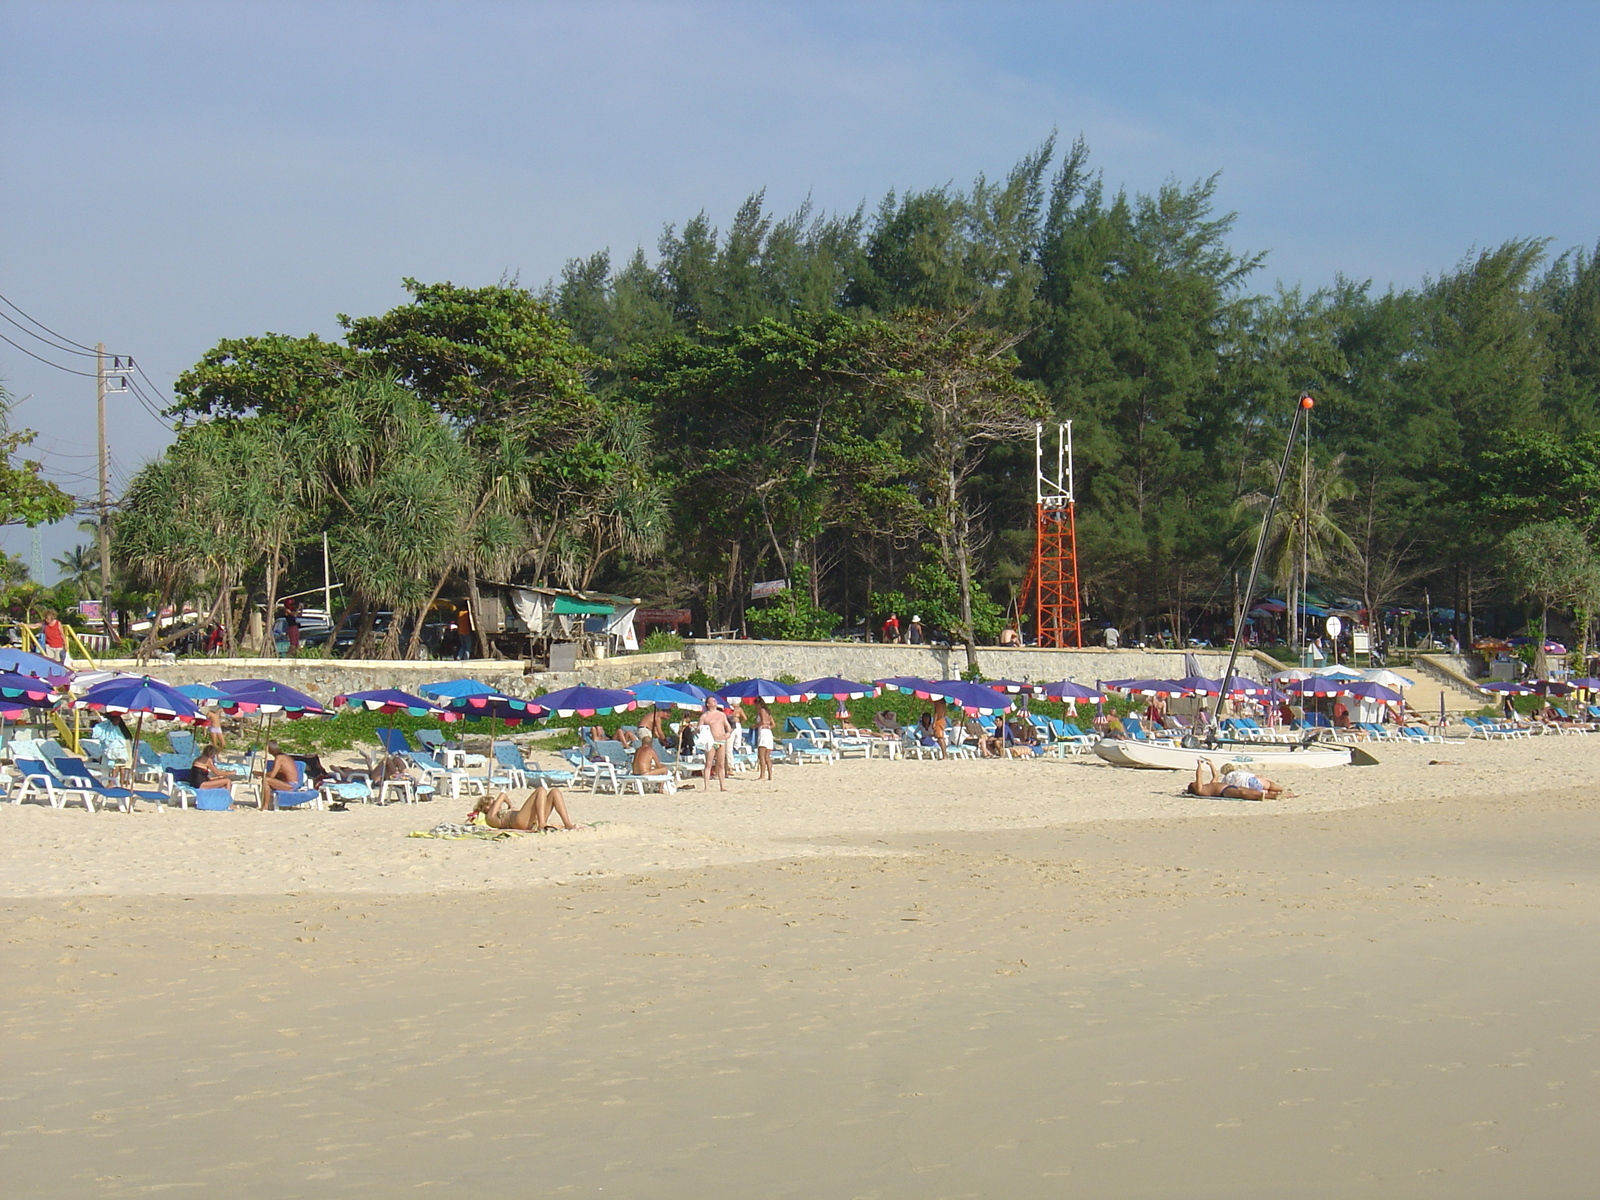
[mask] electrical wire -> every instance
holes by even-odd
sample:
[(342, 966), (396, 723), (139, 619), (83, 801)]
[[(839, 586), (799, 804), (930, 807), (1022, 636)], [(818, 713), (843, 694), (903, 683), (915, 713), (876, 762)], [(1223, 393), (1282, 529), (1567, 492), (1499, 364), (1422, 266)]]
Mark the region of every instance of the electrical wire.
[(85, 353), (92, 355), (99, 353), (95, 349), (76, 342), (45, 325), (34, 318), (4, 295), (0, 293), (0, 301), (38, 328), (43, 330), (59, 340)]
[(23, 353), (40, 362), (67, 373), (87, 378), (95, 379), (99, 377), (97, 373), (79, 371), (66, 367), (40, 356), (20, 345), (4, 335), (0, 333), (0, 339)]
[(60, 345), (48, 338), (35, 332), (3, 311), (0, 311), (0, 320), (5, 320), (17, 329), (43, 343), (55, 351), (91, 358), (97, 357), (97, 352), (78, 350), (65, 345)]

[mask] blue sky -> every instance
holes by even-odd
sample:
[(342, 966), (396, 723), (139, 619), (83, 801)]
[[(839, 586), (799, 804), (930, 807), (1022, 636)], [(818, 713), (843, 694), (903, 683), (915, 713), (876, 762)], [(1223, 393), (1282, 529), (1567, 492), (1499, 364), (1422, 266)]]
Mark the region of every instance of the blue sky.
[[(888, 191), (1000, 174), (1052, 131), (1085, 138), (1109, 185), (1138, 191), (1221, 172), (1220, 206), (1238, 212), (1235, 245), (1270, 252), (1258, 284), (1324, 285), (1337, 274), (1412, 287), (1477, 247), (1519, 236), (1548, 236), (1557, 249), (1600, 242), (1600, 106), (1593, 84), (1600, 6), (1590, 4), (990, 3), (133, 3), (0, 0), (0, 292), (70, 339), (135, 355), (161, 389), (219, 338), (267, 331), (336, 333), (335, 313), (377, 313), (402, 300), (401, 276), (479, 285), (510, 274), (538, 286), (571, 258), (606, 246), (623, 255), (701, 209), (724, 223), (747, 193), (765, 187), (772, 208), (851, 209)], [(93, 381), (48, 368), (0, 342), (0, 379), (24, 402), (15, 420), (37, 430), (48, 468), (79, 495), (93, 491)], [(110, 401), (116, 481), (159, 452), (168, 432), (128, 395)], [(47, 561), (82, 538), (68, 525), (43, 531)], [(0, 332), (71, 367), (87, 361), (50, 351), (0, 323)], [(27, 557), (29, 533), (12, 528), (0, 544)]]

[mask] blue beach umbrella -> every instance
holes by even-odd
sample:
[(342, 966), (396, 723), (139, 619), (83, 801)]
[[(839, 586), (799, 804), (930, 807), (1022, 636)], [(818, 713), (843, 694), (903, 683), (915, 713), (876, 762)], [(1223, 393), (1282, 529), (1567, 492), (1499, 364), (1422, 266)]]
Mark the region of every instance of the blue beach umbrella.
[(226, 710), (246, 713), (261, 713), (269, 716), (281, 714), (290, 719), (299, 719), (306, 716), (328, 716), (332, 713), (316, 699), (287, 685), (264, 679), (218, 680), (212, 685), (226, 696), (217, 703)]
[(1038, 685), (1006, 679), (982, 681), (983, 685), (1001, 693), (1010, 694), (1037, 694), (1040, 690)]
[(467, 678), (461, 678), (444, 682), (421, 685), (418, 690), (422, 695), (431, 699), (448, 701), (466, 697), (498, 694), (498, 689), (480, 681)]
[(931, 681), (918, 677), (890, 677), (877, 680), (876, 683), (883, 688), (907, 694), (928, 698), (925, 693), (931, 685)]
[(830, 698), (838, 701), (863, 699), (877, 696), (881, 691), (876, 685), (856, 682), (836, 677), (823, 677), (803, 682), (795, 686), (819, 698)]
[(59, 695), (47, 681), (34, 677), (8, 672), (0, 673), (0, 719), (21, 719), (27, 711), (53, 708), (59, 700)]
[(703, 697), (698, 697), (689, 692), (686, 685), (679, 685), (658, 681), (646, 681), (628, 688), (641, 705), (652, 705), (660, 709), (678, 708), (692, 710), (700, 709), (703, 705)]
[(634, 710), (639, 704), (632, 693), (624, 690), (595, 688), (581, 685), (547, 693), (528, 703), (544, 709), (558, 717), (608, 715), (615, 712)]
[(74, 673), (57, 661), (28, 651), (12, 648), (2, 648), (0, 652), (0, 672), (8, 672), (50, 680), (69, 681)]
[(198, 705), (213, 705), (226, 698), (227, 694), (206, 684), (195, 683), (178, 686), (176, 690), (193, 701)]
[(496, 692), (486, 694), (476, 694), (451, 700), (448, 705), (452, 713), (466, 720), (488, 720), (508, 726), (515, 726), (544, 718), (550, 714), (550, 709), (537, 702)]
[(199, 706), (176, 688), (162, 681), (140, 676), (126, 676), (108, 680), (96, 685), (72, 702), (74, 708), (124, 715), (134, 715), (137, 719), (132, 745), (132, 762), (137, 764), (143, 721), (146, 716), (192, 724), (201, 717)]
[(1075, 700), (1103, 700), (1103, 692), (1099, 689), (1066, 681), (1060, 681), (1043, 685), (1039, 688), (1039, 693), (1046, 698), (1060, 701)]
[(942, 699), (961, 708), (969, 715), (986, 715), (1006, 712), (1013, 707), (1013, 702), (1006, 696), (987, 686), (962, 680), (929, 681), (925, 695), (921, 692), (915, 693), (921, 697), (934, 700)]
[(755, 678), (724, 686), (716, 695), (719, 700), (745, 704), (761, 700), (778, 703), (790, 703), (805, 702), (814, 698), (814, 694), (809, 692), (801, 685), (788, 685), (761, 678)]
[(333, 705), (357, 708), (389, 714), (402, 713), (415, 717), (429, 717), (447, 722), (457, 720), (459, 714), (411, 694), (395, 689), (377, 689), (347, 694), (335, 697)]

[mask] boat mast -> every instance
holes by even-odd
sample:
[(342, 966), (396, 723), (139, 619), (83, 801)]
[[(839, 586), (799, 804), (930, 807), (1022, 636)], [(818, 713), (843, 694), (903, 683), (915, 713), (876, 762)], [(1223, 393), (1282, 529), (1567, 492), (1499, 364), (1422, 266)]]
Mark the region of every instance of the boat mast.
[[(1308, 394), (1303, 394), (1297, 403), (1281, 461), (1274, 490), (1262, 519), (1256, 548), (1241, 608), (1253, 598), (1270, 528), (1281, 494), (1303, 419), (1307, 419), (1315, 400)], [(1233, 678), (1244, 635), (1244, 620), (1242, 610), (1238, 620), (1228, 663), (1221, 682), (1212, 719), (1213, 729), (1220, 726), (1222, 708), (1228, 694), (1228, 683)]]

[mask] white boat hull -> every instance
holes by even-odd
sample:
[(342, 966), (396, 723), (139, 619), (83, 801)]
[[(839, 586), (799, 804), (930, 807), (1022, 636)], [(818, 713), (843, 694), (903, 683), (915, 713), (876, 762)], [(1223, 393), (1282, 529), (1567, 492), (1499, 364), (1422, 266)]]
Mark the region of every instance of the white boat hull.
[(1270, 777), (1272, 772), (1282, 767), (1305, 768), (1322, 768), (1351, 765), (1350, 748), (1322, 743), (1306, 746), (1272, 743), (1222, 746), (1214, 748), (1188, 748), (1174, 744), (1162, 744), (1125, 739), (1102, 738), (1094, 747), (1096, 755), (1112, 765), (1131, 768), (1194, 771), (1198, 759), (1208, 759), (1221, 771), (1229, 764), (1241, 764), (1252, 770), (1259, 769)]

